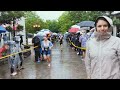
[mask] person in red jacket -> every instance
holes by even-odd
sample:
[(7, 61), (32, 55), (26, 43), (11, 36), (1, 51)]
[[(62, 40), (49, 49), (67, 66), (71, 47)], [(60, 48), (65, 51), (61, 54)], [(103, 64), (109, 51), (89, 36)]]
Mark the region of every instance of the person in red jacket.
[(5, 43), (0, 49), (0, 59), (2, 57), (2, 53), (6, 51), (6, 49), (7, 51), (9, 47), (7, 43)]

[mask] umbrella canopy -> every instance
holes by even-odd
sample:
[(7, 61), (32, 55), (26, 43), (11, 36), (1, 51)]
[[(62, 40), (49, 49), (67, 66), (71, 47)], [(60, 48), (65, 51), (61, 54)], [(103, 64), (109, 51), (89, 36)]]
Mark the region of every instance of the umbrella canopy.
[(18, 36), (25, 36), (21, 34), (17, 34), (19, 35), (15, 35)]
[(39, 32), (35, 35), (40, 36), (45, 36), (46, 35), (45, 32), (40, 32), (42, 31)]
[(81, 28), (79, 29), (81, 30), (90, 30), (90, 27), (83, 27)]
[(80, 30), (80, 26), (76, 25), (72, 25), (71, 28), (79, 28)]
[(95, 22), (91, 21), (83, 21), (77, 24), (77, 25), (81, 27), (94, 27)]
[(70, 28), (68, 32), (72, 33), (76, 33), (79, 29), (80, 28)]
[(57, 33), (52, 33), (52, 35), (57, 35)]
[(49, 29), (43, 29), (39, 31), (43, 32), (47, 31), (51, 32)]
[(0, 33), (7, 32), (7, 30), (2, 26), (0, 26)]
[(48, 29), (43, 29), (40, 31), (35, 35), (42, 36), (46, 36), (46, 35), (51, 33), (52, 32)]

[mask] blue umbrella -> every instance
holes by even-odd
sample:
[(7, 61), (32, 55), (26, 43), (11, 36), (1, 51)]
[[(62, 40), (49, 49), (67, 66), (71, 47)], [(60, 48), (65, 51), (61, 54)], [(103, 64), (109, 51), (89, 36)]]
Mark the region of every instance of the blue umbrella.
[(3, 33), (8, 31), (2, 26), (0, 26), (0, 33)]

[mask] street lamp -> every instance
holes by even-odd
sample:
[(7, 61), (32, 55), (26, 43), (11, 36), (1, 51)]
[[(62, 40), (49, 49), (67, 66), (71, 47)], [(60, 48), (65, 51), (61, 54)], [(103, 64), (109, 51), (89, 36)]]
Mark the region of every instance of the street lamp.
[(40, 27), (41, 26), (36, 24), (32, 26), (34, 27), (32, 28), (35, 28), (36, 32)]

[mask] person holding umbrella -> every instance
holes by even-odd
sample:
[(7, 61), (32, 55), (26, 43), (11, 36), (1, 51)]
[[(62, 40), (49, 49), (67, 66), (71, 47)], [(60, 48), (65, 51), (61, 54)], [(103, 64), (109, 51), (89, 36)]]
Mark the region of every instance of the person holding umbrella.
[(34, 48), (35, 54), (35, 62), (39, 62), (38, 63), (40, 62), (40, 58), (41, 54), (40, 51), (41, 45), (40, 41), (39, 36), (35, 35), (37, 36), (33, 37), (32, 42), (34, 46), (34, 47), (37, 46), (39, 46), (35, 48)]

